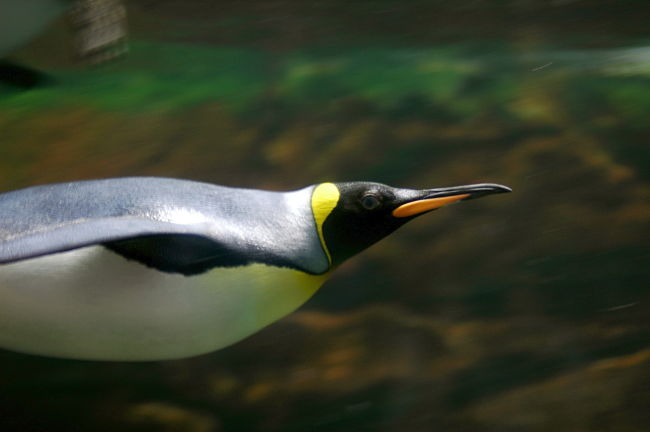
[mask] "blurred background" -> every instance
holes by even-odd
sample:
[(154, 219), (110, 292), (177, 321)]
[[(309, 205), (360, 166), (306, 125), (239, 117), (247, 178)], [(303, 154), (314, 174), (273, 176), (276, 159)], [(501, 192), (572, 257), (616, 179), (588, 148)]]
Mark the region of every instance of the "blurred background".
[(549, 431), (650, 431), (650, 223), (650, 32), (647, 1), (584, 0), (361, 1), (271, 0), (125, 0), (129, 53), (111, 62), (90, 66), (76, 59), (70, 20), (65, 16), (52, 20), (36, 38), (6, 54), (3, 62), (29, 69), (39, 78), (29, 85), (0, 82), (0, 191), (38, 184), (103, 177), (146, 175), (177, 177), (238, 186), (288, 191), (321, 181), (372, 180), (402, 187), (422, 188), (490, 181), (512, 186), (514, 193), (452, 206), (417, 220), (348, 263), (300, 310), (236, 345), (208, 355), (179, 361), (144, 363), (118, 363), (60, 360), (0, 351), (0, 428), (4, 431)]

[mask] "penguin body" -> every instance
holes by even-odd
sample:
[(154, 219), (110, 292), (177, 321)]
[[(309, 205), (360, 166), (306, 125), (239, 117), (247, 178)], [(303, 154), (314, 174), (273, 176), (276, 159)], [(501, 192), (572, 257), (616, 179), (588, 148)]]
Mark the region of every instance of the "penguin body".
[(225, 187), (191, 181), (157, 178), (123, 178), (66, 183), (36, 187), (0, 194), (0, 347), (23, 352), (69, 358), (108, 360), (158, 360), (187, 357), (209, 352), (236, 342), (295, 310), (320, 287), (337, 265), (419, 215), (449, 202), (509, 190), (503, 186), (488, 184), (419, 191), (393, 188), (375, 183), (325, 183), (290, 192), (273, 192)]
[(291, 312), (305, 302), (327, 277), (311, 275), (291, 269), (256, 263), (239, 267), (223, 267), (192, 276), (159, 271), (123, 257), (101, 246), (90, 246), (79, 249), (18, 262), (0, 267), (0, 346), (22, 352), (69, 358), (109, 360), (154, 360), (180, 358), (206, 353), (238, 341)]

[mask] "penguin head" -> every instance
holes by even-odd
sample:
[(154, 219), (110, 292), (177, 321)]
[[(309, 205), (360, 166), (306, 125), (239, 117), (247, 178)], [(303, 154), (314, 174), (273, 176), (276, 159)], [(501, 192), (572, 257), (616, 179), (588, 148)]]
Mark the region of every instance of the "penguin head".
[(316, 186), (312, 195), (312, 207), (320, 239), (332, 267), (337, 266), (347, 259), (365, 249), (390, 234), (410, 220), (453, 202), (478, 198), (490, 194), (510, 192), (510, 188), (501, 185), (488, 183), (431, 189), (418, 190), (397, 188), (378, 183), (366, 182), (347, 182), (343, 183), (323, 183)]

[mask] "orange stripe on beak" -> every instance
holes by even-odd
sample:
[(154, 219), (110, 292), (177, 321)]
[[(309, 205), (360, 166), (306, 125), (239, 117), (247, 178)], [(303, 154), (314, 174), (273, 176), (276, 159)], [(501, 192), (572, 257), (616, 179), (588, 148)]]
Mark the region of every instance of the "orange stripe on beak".
[(417, 215), (427, 211), (433, 210), (453, 202), (469, 197), (471, 194), (463, 194), (459, 195), (449, 196), (437, 198), (426, 199), (410, 202), (402, 205), (393, 210), (392, 215), (398, 218), (407, 217)]

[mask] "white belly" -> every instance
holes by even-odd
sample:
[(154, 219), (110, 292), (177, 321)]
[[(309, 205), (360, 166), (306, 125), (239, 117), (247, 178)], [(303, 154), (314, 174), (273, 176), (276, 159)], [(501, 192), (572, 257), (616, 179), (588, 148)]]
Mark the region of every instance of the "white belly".
[(0, 266), (0, 347), (24, 352), (68, 358), (111, 360), (158, 360), (184, 357), (206, 353), (236, 342), (296, 309), (310, 297), (324, 281), (327, 276), (311, 276), (294, 270), (277, 268), (259, 264), (234, 268), (220, 268), (195, 276), (163, 273), (122, 257), (98, 245), (63, 253)]

